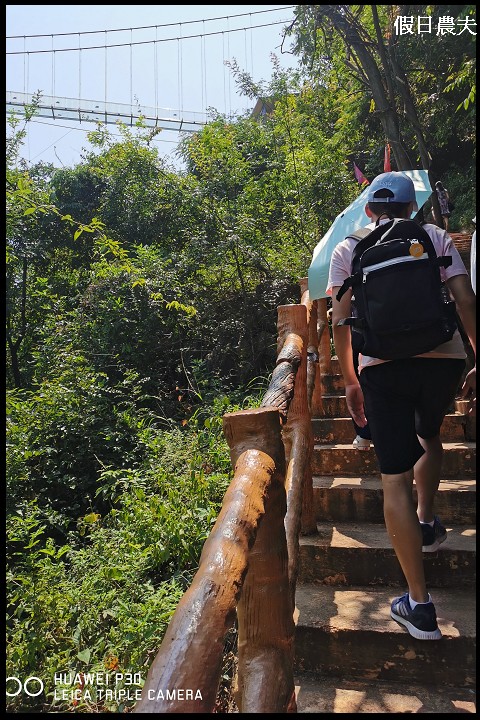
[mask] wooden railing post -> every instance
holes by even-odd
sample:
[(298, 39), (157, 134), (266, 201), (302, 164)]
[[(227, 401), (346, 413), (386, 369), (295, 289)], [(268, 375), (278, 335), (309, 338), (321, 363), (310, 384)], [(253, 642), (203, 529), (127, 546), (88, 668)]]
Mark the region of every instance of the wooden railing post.
[(318, 325), (319, 347), (319, 358), (320, 372), (321, 380), (325, 375), (329, 375), (332, 373), (331, 350), (330, 335), (327, 314), (327, 298), (322, 298), (317, 301), (318, 305)]
[[(308, 290), (304, 289), (301, 304), (278, 307), (278, 357), (270, 384), (259, 408), (224, 415), (224, 431), (235, 470), (216, 522), (203, 548), (198, 571), (171, 619), (159, 651), (151, 666), (135, 713), (184, 712), (204, 713), (214, 712), (220, 678), (225, 637), (238, 614), (238, 672), (236, 698), (240, 712), (296, 712), (294, 677), (294, 622), (295, 594), (299, 560), (299, 535), (316, 531), (314, 511), (311, 463), (313, 451), (311, 409), (315, 404), (313, 388), (318, 384), (318, 376), (331, 370), (330, 347), (325, 300), (318, 303), (320, 311), (315, 318), (316, 304), (309, 301)], [(320, 368), (309, 368), (308, 356), (318, 344)]]
[[(249, 628), (248, 642), (252, 641), (258, 653), (260, 647), (272, 645), (277, 649), (278, 660), (273, 671), (279, 678), (274, 687), (276, 691), (270, 701), (275, 711), (285, 712), (294, 679), (279, 670), (289, 665), (293, 634), (288, 619), (292, 614), (289, 604), (286, 564), (286, 543), (281, 512), (285, 513), (284, 500), (284, 476), (285, 460), (278, 408), (269, 407), (224, 415), (224, 432), (231, 449), (232, 460), (235, 464), (235, 473), (225, 495), (219, 516), (203, 547), (199, 568), (189, 588), (182, 597), (170, 622), (160, 648), (149, 670), (140, 700), (134, 708), (134, 713), (213, 713), (219, 684), (225, 636), (234, 623), (237, 603), (245, 577), (249, 560), (249, 549), (253, 546), (266, 504), (270, 497), (276, 498), (274, 528), (276, 552), (279, 556), (275, 564), (271, 552), (266, 566), (276, 575), (265, 574), (258, 582), (275, 577), (268, 597), (261, 593), (254, 601), (262, 626), (260, 644)], [(248, 690), (263, 699), (268, 691), (252, 682)], [(273, 619), (282, 605), (285, 620), (276, 627)], [(262, 662), (267, 665), (273, 658), (264, 653)], [(269, 523), (265, 522), (262, 533), (269, 535)], [(268, 553), (265, 540), (261, 540), (262, 553)], [(248, 613), (250, 626), (258, 620)], [(247, 606), (252, 593), (251, 588), (247, 593)], [(271, 670), (265, 667), (264, 674), (269, 674)]]
[(294, 601), (299, 559), (299, 532), (311, 533), (317, 531), (313, 510), (313, 494), (311, 464), (313, 449), (313, 435), (310, 412), (308, 406), (306, 382), (307, 372), (307, 342), (308, 338), (307, 317), (307, 308), (303, 305), (286, 305), (278, 307), (278, 331), (279, 345), (283, 345), (287, 337), (294, 338), (297, 345), (297, 351), (301, 359), (296, 375), (294, 393), (288, 412), (286, 424), (282, 432), (285, 447), (287, 467), (286, 485), (288, 497), (288, 507), (285, 521), (289, 558), (289, 573), (291, 594)]
[[(237, 464), (250, 446), (262, 448), (276, 460), (265, 500), (265, 514), (259, 526), (254, 544), (249, 555), (248, 570), (237, 607), (238, 627), (238, 675), (235, 697), (240, 713), (257, 713), (296, 712), (296, 706), (293, 670), (293, 647), (294, 631), (293, 608), (289, 592), (286, 533), (285, 528), (286, 500), (285, 481), (285, 457), (278, 418), (277, 435), (265, 439), (265, 429), (251, 424), (251, 416), (244, 412), (225, 415), (225, 433), (230, 449), (232, 464)], [(258, 457), (250, 457), (250, 472), (264, 472), (262, 453), (258, 453)]]
[(300, 279), (301, 303), (307, 307), (308, 336), (307, 357), (307, 393), (309, 406), (312, 417), (319, 417), (323, 416), (322, 389), (321, 382), (319, 359), (318, 311), (318, 301), (309, 299), (308, 284), (308, 278)]

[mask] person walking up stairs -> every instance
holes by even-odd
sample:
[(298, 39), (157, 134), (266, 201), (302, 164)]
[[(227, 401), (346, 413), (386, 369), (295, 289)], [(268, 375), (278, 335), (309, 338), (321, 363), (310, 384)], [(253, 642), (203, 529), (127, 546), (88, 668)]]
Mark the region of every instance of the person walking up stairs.
[[(334, 341), (345, 386), (345, 400), (348, 413), (360, 428), (368, 422), (373, 440), (375, 464), (380, 472), (384, 519), (389, 545), (393, 548), (406, 592), (390, 600), (390, 617), (416, 641), (440, 641), (442, 633), (434, 603), (427, 587), (425, 555), (435, 555), (447, 539), (447, 529), (434, 512), (434, 503), (446, 464), (443, 444), (440, 435), (446, 413), (454, 398), (464, 371), (466, 355), (460, 335), (452, 321), (451, 307), (454, 303), (474, 352), (476, 348), (475, 298), (466, 269), (448, 234), (429, 224), (422, 228), (409, 219), (416, 207), (414, 185), (409, 177), (399, 172), (379, 175), (370, 185), (365, 213), (375, 224), (375, 229), (358, 243), (349, 236), (333, 250), (327, 292), (332, 294), (332, 322)], [(475, 406), (476, 366), (466, 374), (459, 393)], [(363, 335), (358, 377), (353, 365), (350, 325)], [(433, 654), (444, 652), (435, 642)], [(342, 577), (339, 568), (331, 577)], [(355, 313), (351, 313), (352, 299), (355, 304)], [(337, 467), (345, 472), (345, 465), (340, 463)]]
[[(352, 447), (353, 427), (346, 403), (344, 383), (338, 361), (335, 356), (332, 360), (332, 374), (323, 377), (323, 416), (313, 418), (314, 452), (312, 463), (317, 534), (300, 538), (300, 562), (296, 596), (295, 678), (298, 712), (362, 712), (385, 713), (408, 712), (475, 712), (476, 664), (476, 455), (475, 426), (464, 400), (454, 401), (442, 424), (440, 436), (444, 447), (440, 482), (436, 500), (436, 510), (446, 530), (447, 538), (432, 552), (424, 553), (425, 577), (439, 607), (437, 619), (442, 639), (433, 643), (416, 639), (390, 617), (389, 607), (406, 581), (386, 531), (383, 516), (383, 490), (374, 448), (360, 453)], [(417, 499), (417, 486), (413, 485), (413, 500)]]

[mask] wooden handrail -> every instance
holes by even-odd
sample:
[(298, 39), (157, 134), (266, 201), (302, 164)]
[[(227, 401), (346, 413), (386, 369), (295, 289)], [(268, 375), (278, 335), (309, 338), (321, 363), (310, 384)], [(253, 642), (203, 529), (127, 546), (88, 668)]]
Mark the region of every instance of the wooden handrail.
[(311, 467), (313, 447), (311, 415), (322, 362), (309, 374), (308, 359), (318, 336), (317, 301), (310, 302), (304, 285), (301, 304), (278, 307), (278, 355), (271, 381), (259, 408), (226, 414), (223, 419), (224, 433), (229, 446), (234, 475), (225, 495), (217, 520), (203, 548), (198, 569), (190, 586), (181, 599), (170, 622), (159, 650), (149, 670), (140, 700), (132, 711), (138, 713), (165, 712), (213, 712), (220, 681), (225, 636), (238, 617), (238, 673), (235, 698), (240, 712), (296, 712), (294, 677), (294, 617), (300, 534), (315, 532)]

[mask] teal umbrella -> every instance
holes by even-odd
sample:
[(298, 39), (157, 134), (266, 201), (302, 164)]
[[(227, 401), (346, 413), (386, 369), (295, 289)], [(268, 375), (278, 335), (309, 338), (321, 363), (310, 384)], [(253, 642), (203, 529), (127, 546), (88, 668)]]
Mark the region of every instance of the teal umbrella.
[[(329, 270), (330, 260), (334, 247), (348, 235), (358, 229), (368, 224), (369, 220), (365, 213), (364, 209), (367, 202), (368, 185), (357, 198), (344, 210), (336, 218), (327, 232), (322, 238), (315, 248), (311, 264), (308, 271), (308, 280), (309, 296), (311, 300), (327, 297), (326, 292)], [(411, 178), (414, 183), (418, 208), (422, 207), (432, 192), (427, 170), (404, 170), (403, 173)]]

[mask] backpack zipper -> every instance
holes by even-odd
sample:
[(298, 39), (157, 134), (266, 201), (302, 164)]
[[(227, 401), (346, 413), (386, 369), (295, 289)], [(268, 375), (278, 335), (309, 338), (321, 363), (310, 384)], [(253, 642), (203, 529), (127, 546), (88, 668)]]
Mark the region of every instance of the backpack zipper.
[(404, 256), (380, 262), (363, 268), (363, 283), (365, 283), (369, 273), (375, 270), (390, 266), (396, 264), (405, 262), (416, 261), (424, 259), (428, 259), (428, 253), (423, 253), (421, 257), (416, 257), (409, 255)]

